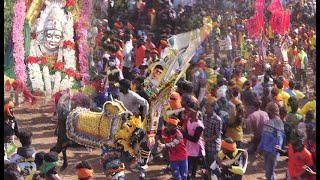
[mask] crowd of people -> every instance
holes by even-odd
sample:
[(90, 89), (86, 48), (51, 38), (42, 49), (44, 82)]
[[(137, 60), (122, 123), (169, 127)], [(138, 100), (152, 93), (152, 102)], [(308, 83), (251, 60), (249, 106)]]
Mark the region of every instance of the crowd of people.
[[(99, 31), (96, 37), (94, 61), (95, 66), (93, 82), (96, 92), (92, 100), (92, 111), (101, 111), (105, 101), (115, 99), (122, 101), (125, 107), (135, 115), (144, 117), (148, 114), (150, 93), (146, 88), (148, 82), (159, 86), (159, 77), (166, 68), (164, 62), (170, 48), (167, 39), (174, 35), (203, 27), (202, 18), (208, 16), (214, 21), (213, 30), (197, 49), (183, 78), (178, 81), (176, 91), (171, 94), (164, 112), (184, 108), (184, 110), (160, 118), (158, 138), (152, 159), (163, 158), (167, 160), (168, 168), (175, 179), (195, 179), (199, 169), (206, 180), (215, 176), (219, 179), (241, 179), (246, 172), (249, 156), (263, 156), (265, 175), (267, 180), (276, 179), (275, 174), (278, 159), (280, 155), (288, 156), (286, 179), (316, 179), (316, 94), (315, 89), (316, 65), (316, 40), (315, 17), (315, 2), (293, 1), (283, 4), (283, 9), (291, 11), (290, 30), (288, 34), (289, 43), (288, 62), (284, 62), (283, 54), (278, 48), (284, 37), (273, 33), (269, 23), (270, 13), (265, 9), (265, 26), (264, 33), (268, 42), (266, 57), (261, 56), (257, 39), (250, 39), (244, 23), (254, 14), (253, 1), (224, 1), (212, 0), (206, 1), (134, 0), (120, 1), (109, 1), (108, 11), (99, 10), (96, 22)], [(5, 170), (4, 179), (60, 179), (58, 172), (58, 155), (53, 152), (37, 152), (32, 145), (32, 132), (19, 132), (13, 109), (15, 104), (10, 100), (4, 107)], [(93, 170), (89, 162), (83, 161), (77, 167), (78, 179), (89, 179), (93, 177)], [(248, 149), (244, 143), (244, 132), (247, 128), (253, 135)], [(19, 138), (21, 145), (15, 153), (14, 135)], [(312, 78), (306, 74), (312, 69)], [(285, 70), (287, 63), (290, 68)], [(286, 71), (292, 73), (287, 76)]]

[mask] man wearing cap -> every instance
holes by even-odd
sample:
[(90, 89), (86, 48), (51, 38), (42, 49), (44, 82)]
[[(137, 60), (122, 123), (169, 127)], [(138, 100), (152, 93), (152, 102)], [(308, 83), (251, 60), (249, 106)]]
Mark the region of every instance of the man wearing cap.
[(169, 149), (169, 158), (171, 169), (172, 174), (175, 180), (187, 180), (188, 172), (188, 156), (186, 146), (183, 140), (183, 136), (179, 129), (177, 129), (177, 126), (180, 121), (181, 120), (172, 117), (168, 117), (165, 121), (166, 121), (166, 127), (161, 131), (161, 135), (164, 142), (164, 145), (160, 142), (158, 142), (160, 147)]
[(8, 102), (8, 103), (4, 105), (4, 143), (5, 159), (6, 159), (12, 155), (16, 150), (17, 149), (14, 143), (14, 135), (16, 135), (19, 139), (19, 132), (18, 128), (17, 123), (14, 116), (14, 103), (11, 101)]
[(282, 120), (279, 118), (280, 114), (278, 105), (274, 103), (270, 103), (272, 104), (268, 104), (269, 106), (266, 111), (268, 113), (269, 119), (269, 120), (265, 122), (263, 128), (261, 136), (261, 140), (259, 144), (257, 150), (258, 148), (257, 152), (263, 152), (264, 160), (265, 176), (267, 180), (275, 179), (275, 169), (277, 164), (277, 160), (279, 156), (279, 153), (274, 149), (275, 145), (280, 145), (278, 146), (282, 147), (285, 136), (284, 129), (284, 124)]
[(291, 132), (291, 134), (290, 143), (287, 150), (282, 150), (280, 145), (276, 145), (275, 144), (274, 149), (283, 156), (288, 156), (288, 161), (287, 178), (290, 179), (309, 179), (309, 177), (313, 174), (313, 170), (311, 173), (310, 170), (314, 168), (313, 167), (314, 162), (313, 164), (312, 154), (308, 151), (304, 145), (304, 138), (303, 133), (297, 130), (295, 130)]
[(242, 149), (238, 149), (235, 142), (230, 138), (227, 138), (221, 141), (221, 150), (218, 155), (216, 162), (214, 162), (211, 166), (211, 170), (212, 168), (213, 172), (219, 179), (224, 180), (240, 180), (246, 171), (248, 159), (248, 155), (247, 151)]

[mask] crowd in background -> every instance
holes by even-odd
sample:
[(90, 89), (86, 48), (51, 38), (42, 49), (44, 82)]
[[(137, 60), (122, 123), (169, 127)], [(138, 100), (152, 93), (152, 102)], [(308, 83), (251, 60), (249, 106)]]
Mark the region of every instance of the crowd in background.
[[(316, 163), (316, 95), (315, 91), (316, 73), (316, 50), (315, 1), (282, 1), (283, 9), (290, 11), (290, 29), (288, 33), (290, 41), (288, 52), (290, 69), (285, 69), (282, 54), (278, 48), (283, 37), (273, 33), (269, 23), (271, 13), (265, 9), (265, 27), (263, 31), (268, 41), (266, 57), (262, 58), (259, 52), (259, 42), (255, 39), (250, 39), (244, 22), (254, 14), (254, 1), (184, 0), (118, 0), (109, 2), (108, 10), (104, 11), (95, 6), (98, 13), (94, 23), (99, 30), (95, 40), (94, 72), (96, 78), (93, 79), (97, 92), (93, 100), (92, 110), (101, 111), (104, 102), (111, 97), (123, 101), (126, 108), (136, 115), (145, 117), (149, 107), (149, 94), (145, 88), (145, 80), (158, 85), (157, 79), (166, 67), (163, 62), (170, 48), (167, 38), (202, 27), (203, 17), (208, 16), (213, 20), (213, 30), (197, 50), (185, 75), (177, 84), (177, 90), (171, 94), (166, 108), (172, 110), (183, 108), (186, 110), (161, 119), (158, 134), (160, 138), (152, 155), (154, 159), (159, 158), (167, 159), (168, 168), (175, 179), (194, 179), (199, 166), (204, 179), (209, 179), (214, 175), (221, 179), (241, 179), (246, 170), (248, 156), (263, 155), (265, 174), (267, 180), (275, 179), (275, 170), (279, 155), (285, 155), (289, 157), (286, 177), (293, 179), (306, 178), (315, 179)], [(14, 135), (19, 138), (21, 144), (16, 153), (6, 159), (4, 179), (14, 179), (14, 177), (25, 177), (32, 172), (32, 178), (59, 179), (57, 168), (58, 154), (38, 152), (32, 147), (31, 132), (19, 132), (13, 111), (14, 104), (12, 102), (5, 105), (4, 127), (5, 147), (12, 143)], [(93, 175), (93, 170), (88, 162), (81, 162), (78, 168), (78, 179), (90, 179)], [(253, 135), (248, 149), (244, 149), (244, 129), (249, 129)], [(31, 165), (20, 159), (32, 159)], [(291, 72), (291, 76), (284, 76), (285, 71)], [(271, 2), (266, 0), (265, 8)]]

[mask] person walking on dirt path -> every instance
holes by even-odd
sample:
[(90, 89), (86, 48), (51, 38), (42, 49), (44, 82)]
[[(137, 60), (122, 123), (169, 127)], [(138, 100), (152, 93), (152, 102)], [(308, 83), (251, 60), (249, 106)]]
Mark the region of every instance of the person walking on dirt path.
[(296, 60), (295, 66), (297, 70), (297, 81), (302, 82), (305, 87), (307, 84), (307, 78), (306, 74), (308, 63), (308, 58), (306, 52), (305, 52), (303, 47), (300, 47), (300, 50), (297, 56), (298, 58)]
[(222, 125), (222, 119), (217, 115), (215, 111), (217, 104), (215, 101), (209, 100), (205, 103), (203, 118), (203, 123), (205, 127), (204, 132), (205, 149), (206, 153), (206, 157), (207, 171), (211, 170), (210, 169), (210, 165), (215, 161), (218, 154), (221, 149), (221, 145)]
[(177, 129), (178, 123), (179, 123), (179, 119), (168, 117), (166, 120), (166, 127), (161, 131), (161, 135), (164, 142), (164, 144), (160, 142), (158, 142), (160, 147), (163, 148), (167, 148), (169, 152), (169, 158), (171, 170), (173, 176), (175, 180), (187, 180), (188, 172), (188, 156), (186, 147), (183, 138), (183, 136), (179, 129)]
[(312, 154), (308, 151), (304, 145), (304, 138), (303, 133), (296, 130), (291, 132), (290, 143), (287, 150), (282, 150), (280, 145), (276, 145), (275, 144), (274, 149), (283, 156), (288, 156), (288, 164), (287, 175), (286, 179), (308, 179), (312, 175), (315, 173), (312, 171), (314, 163), (313, 165), (313, 163)]
[(259, 100), (254, 103), (255, 111), (251, 114), (248, 117), (247, 122), (249, 126), (253, 133), (253, 137), (251, 142), (252, 144), (252, 146), (250, 150), (251, 151), (255, 152), (256, 151), (261, 139), (263, 128), (264, 123), (269, 120), (269, 116), (268, 116), (267, 112), (264, 111), (260, 109), (262, 102)]
[(4, 158), (6, 159), (10, 158), (13, 153), (17, 150), (16, 146), (14, 142), (14, 135), (19, 138), (19, 134), (20, 135), (17, 123), (15, 119), (14, 112), (14, 103), (11, 101), (8, 102), (8, 103), (4, 105), (4, 147), (4, 151), (5, 153)]
[(274, 103), (271, 103), (267, 111), (269, 118), (269, 120), (264, 123), (261, 139), (257, 149), (257, 153), (263, 152), (264, 160), (264, 162), (265, 176), (267, 180), (274, 180), (276, 179), (275, 174), (275, 169), (277, 165), (277, 160), (279, 156), (279, 153), (274, 149), (275, 145), (280, 145), (278, 146), (282, 147), (284, 139), (285, 139), (284, 127), (284, 123), (283, 122), (280, 118), (280, 113), (278, 105)]

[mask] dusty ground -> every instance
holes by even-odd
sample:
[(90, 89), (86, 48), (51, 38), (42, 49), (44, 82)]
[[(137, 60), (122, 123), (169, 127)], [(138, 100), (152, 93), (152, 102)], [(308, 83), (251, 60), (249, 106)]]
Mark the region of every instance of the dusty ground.
[[(43, 105), (43, 102), (35, 105), (26, 104), (22, 104), (15, 108), (15, 112), (20, 131), (33, 131), (33, 144), (35, 148), (39, 151), (43, 151), (48, 152), (51, 147), (53, 147), (56, 141), (56, 137), (54, 135), (54, 131), (56, 124), (50, 120), (52, 113), (49, 112), (53, 109), (48, 105)], [(99, 160), (100, 150), (96, 149), (91, 152), (84, 148), (78, 148), (74, 149), (69, 149), (67, 152), (69, 159), (69, 165), (66, 170), (59, 173), (64, 179), (69, 180), (75, 179), (75, 173), (76, 171), (74, 167), (79, 161), (83, 160), (87, 160), (93, 165), (95, 173), (94, 175), (94, 179), (105, 179)], [(249, 157), (248, 169), (243, 179), (253, 180), (258, 179), (264, 179), (263, 163), (262, 159), (258, 158), (257, 159), (252, 153)], [(147, 171), (147, 177), (151, 179), (158, 180), (156, 179), (166, 180), (171, 178), (171, 174), (164, 174), (163, 170), (165, 167), (165, 162), (160, 160), (156, 162), (151, 162)], [(281, 158), (276, 169), (277, 179), (284, 179), (286, 168), (286, 163), (284, 159), (285, 158)], [(137, 173), (130, 171), (126, 171), (127, 177), (128, 180), (134, 180), (139, 179)], [(251, 136), (249, 133), (245, 137), (244, 143), (250, 140)], [(18, 146), (21, 144), (17, 141)], [(63, 154), (60, 154), (61, 159)], [(201, 179), (200, 177), (197, 179)]]
[[(36, 105), (31, 105), (27, 103), (22, 104), (15, 108), (15, 112), (20, 131), (33, 131), (33, 146), (39, 151), (43, 151), (48, 152), (50, 148), (54, 146), (56, 139), (54, 135), (54, 131), (56, 124), (50, 120), (53, 110), (47, 103), (47, 105), (40, 99)], [(69, 159), (69, 165), (66, 170), (59, 173), (66, 180), (71, 180), (76, 179), (75, 173), (76, 171), (74, 167), (80, 160), (87, 160), (93, 165), (95, 174), (93, 179), (105, 179), (99, 160), (100, 150), (96, 149), (91, 152), (84, 148), (79, 148), (75, 149), (69, 149), (67, 152)], [(256, 158), (254, 154), (249, 154), (249, 161), (247, 170), (243, 178), (245, 180), (251, 180), (264, 179), (263, 160), (260, 158)], [(156, 162), (151, 162), (147, 171), (147, 177), (151, 180), (166, 180), (171, 179), (171, 175), (162, 173), (165, 166), (165, 161), (158, 161)], [(285, 158), (281, 157), (279, 160), (276, 170), (277, 179), (282, 180), (284, 179), (287, 165)], [(129, 170), (125, 172), (128, 180), (138, 180), (138, 174)], [(310, 79), (307, 85), (312, 86), (313, 76), (310, 69), (307, 74)], [(247, 149), (247, 143), (251, 138), (251, 134), (245, 134), (244, 143)], [(19, 146), (20, 144), (17, 140), (16, 144)], [(6, 92), (5, 97), (9, 96)], [(62, 159), (62, 154), (59, 155)], [(201, 179), (200, 177), (196, 179)]]

